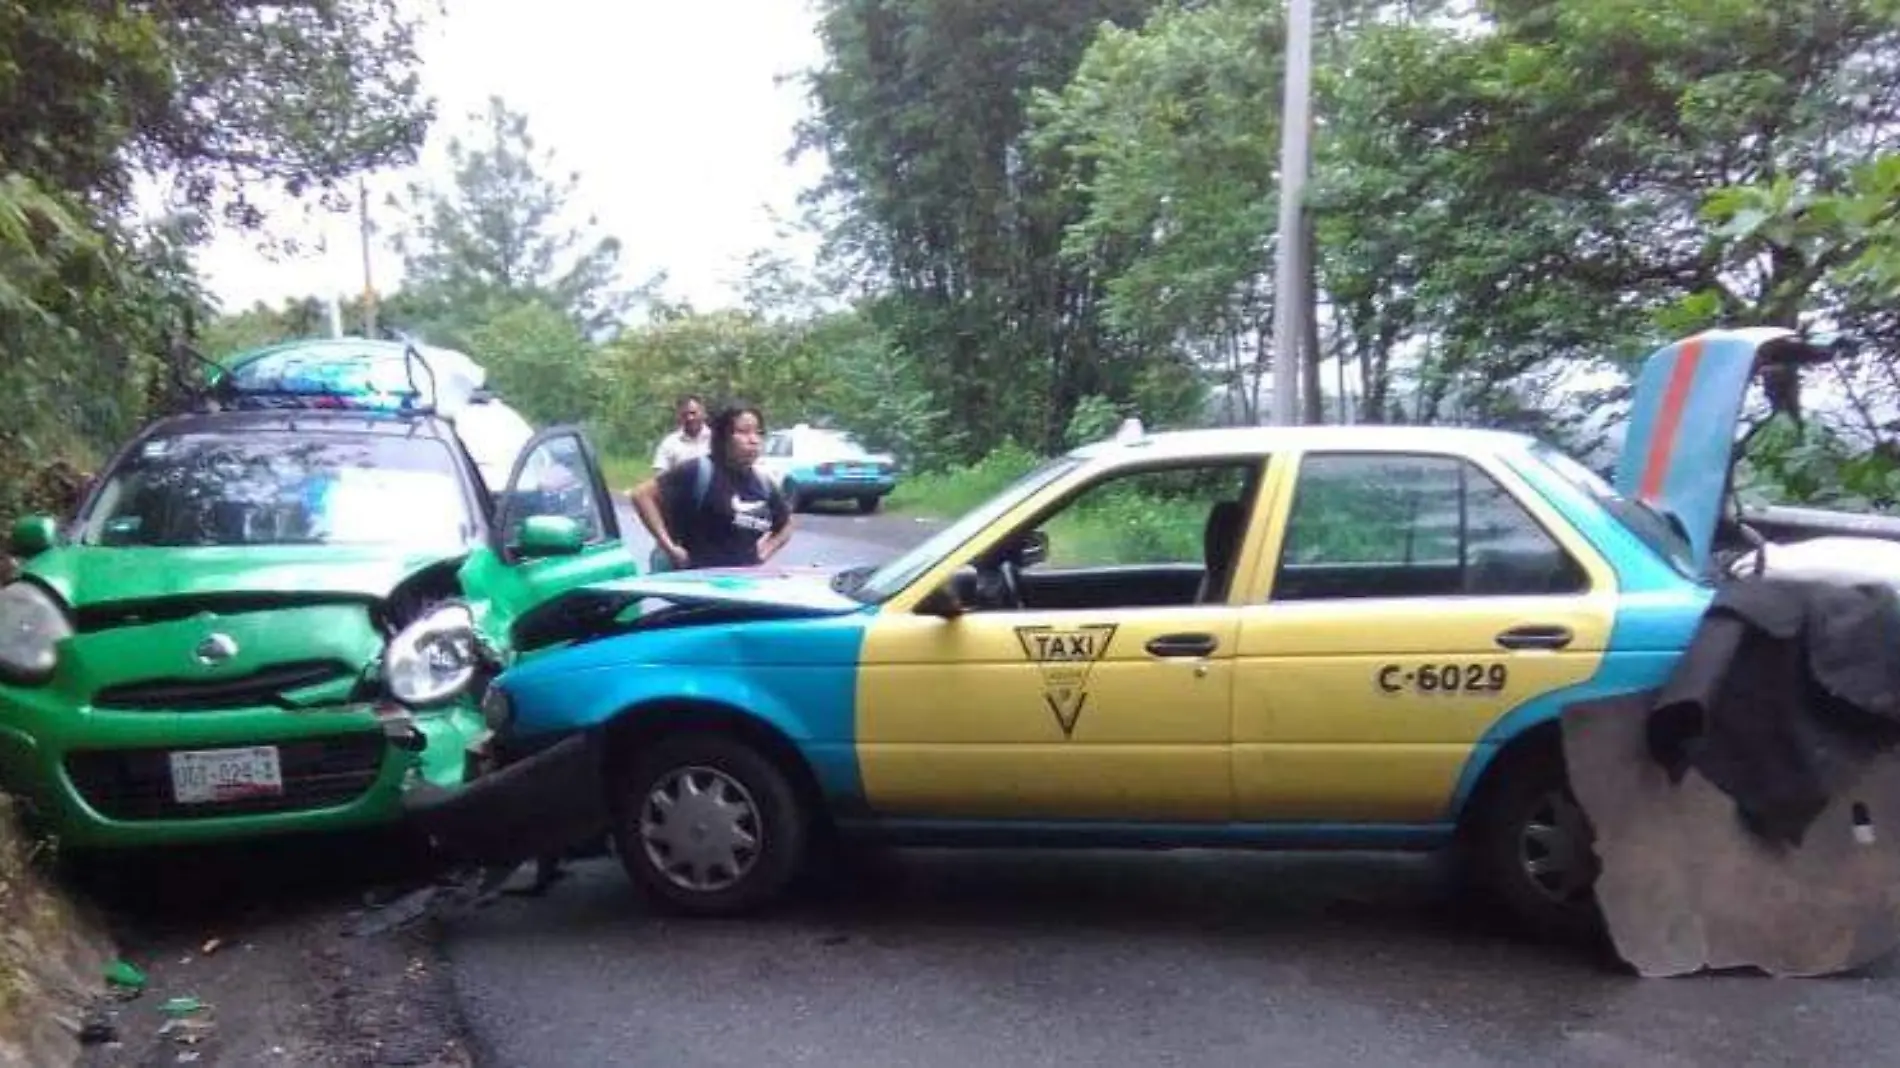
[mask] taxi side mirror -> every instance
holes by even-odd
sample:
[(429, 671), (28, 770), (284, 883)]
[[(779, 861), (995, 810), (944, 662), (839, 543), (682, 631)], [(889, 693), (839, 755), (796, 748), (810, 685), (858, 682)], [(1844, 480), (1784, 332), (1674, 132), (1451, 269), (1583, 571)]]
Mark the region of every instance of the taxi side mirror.
[(964, 604), (956, 589), (957, 584), (956, 579), (952, 578), (936, 588), (930, 593), (920, 600), (916, 607), (916, 613), (936, 616), (946, 619), (955, 619), (966, 612)]
[(1029, 568), (1043, 563), (1048, 559), (1049, 538), (1046, 532), (1039, 529), (1028, 532), (1022, 538), (1014, 554), (1016, 565), (1020, 568)]

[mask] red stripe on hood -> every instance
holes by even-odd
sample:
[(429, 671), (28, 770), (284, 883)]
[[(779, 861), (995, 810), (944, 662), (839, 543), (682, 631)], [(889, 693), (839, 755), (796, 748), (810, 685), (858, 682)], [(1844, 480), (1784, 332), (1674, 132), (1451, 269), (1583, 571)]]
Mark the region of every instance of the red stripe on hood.
[(1649, 446), (1647, 459), (1640, 485), (1639, 498), (1646, 503), (1655, 503), (1662, 493), (1683, 414), (1702, 352), (1701, 338), (1691, 338), (1682, 343), (1666, 389)]

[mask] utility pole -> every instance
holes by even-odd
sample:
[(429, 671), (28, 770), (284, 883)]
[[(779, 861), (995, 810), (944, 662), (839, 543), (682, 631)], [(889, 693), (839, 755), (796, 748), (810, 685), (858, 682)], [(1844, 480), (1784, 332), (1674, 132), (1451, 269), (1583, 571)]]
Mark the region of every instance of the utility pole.
[(368, 196), (366, 179), (359, 174), (359, 223), (363, 274), (364, 336), (372, 338), (376, 336), (377, 305), (371, 270), (371, 224), (368, 211)]
[(1308, 169), (1312, 31), (1311, 0), (1289, 0), (1281, 140), (1280, 195), (1274, 300), (1273, 422), (1284, 426), (1298, 422), (1298, 389), (1304, 318), (1310, 311), (1304, 300), (1305, 256), (1302, 226), (1304, 191)]

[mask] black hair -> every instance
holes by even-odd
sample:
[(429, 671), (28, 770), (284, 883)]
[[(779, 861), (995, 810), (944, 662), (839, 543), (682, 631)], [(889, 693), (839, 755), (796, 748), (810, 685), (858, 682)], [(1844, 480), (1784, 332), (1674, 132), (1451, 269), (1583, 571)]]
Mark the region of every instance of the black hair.
[(695, 402), (700, 403), (704, 408), (704, 400), (698, 393), (687, 393), (679, 396), (676, 400), (674, 407), (676, 411), (688, 404)]
[(733, 402), (725, 405), (710, 419), (709, 425), (711, 432), (710, 451), (715, 464), (722, 469), (727, 467), (730, 442), (737, 421), (742, 415), (751, 414), (757, 422), (761, 433), (765, 433), (766, 423), (762, 410), (758, 406), (745, 402)]

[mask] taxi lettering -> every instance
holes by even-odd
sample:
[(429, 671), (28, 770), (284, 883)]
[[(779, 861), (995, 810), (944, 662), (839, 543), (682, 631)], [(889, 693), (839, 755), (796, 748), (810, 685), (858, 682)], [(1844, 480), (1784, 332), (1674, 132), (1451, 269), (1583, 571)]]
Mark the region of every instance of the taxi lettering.
[(1503, 662), (1449, 662), (1414, 665), (1386, 664), (1376, 670), (1374, 682), (1380, 691), (1387, 694), (1410, 692), (1425, 694), (1475, 693), (1479, 694), (1502, 693), (1508, 683), (1508, 668)]
[(1033, 659), (1040, 661), (1094, 661), (1098, 656), (1095, 634), (1084, 632), (1056, 633), (1032, 633), (1024, 635), (1025, 640), (1035, 647), (1030, 654)]
[(1093, 664), (1104, 655), (1117, 628), (1115, 624), (1093, 624), (1071, 629), (1062, 629), (1046, 626), (1023, 626), (1015, 629), (1026, 658), (1037, 664), (1042, 678), (1044, 702), (1065, 738), (1071, 738), (1088, 700), (1087, 685)]

